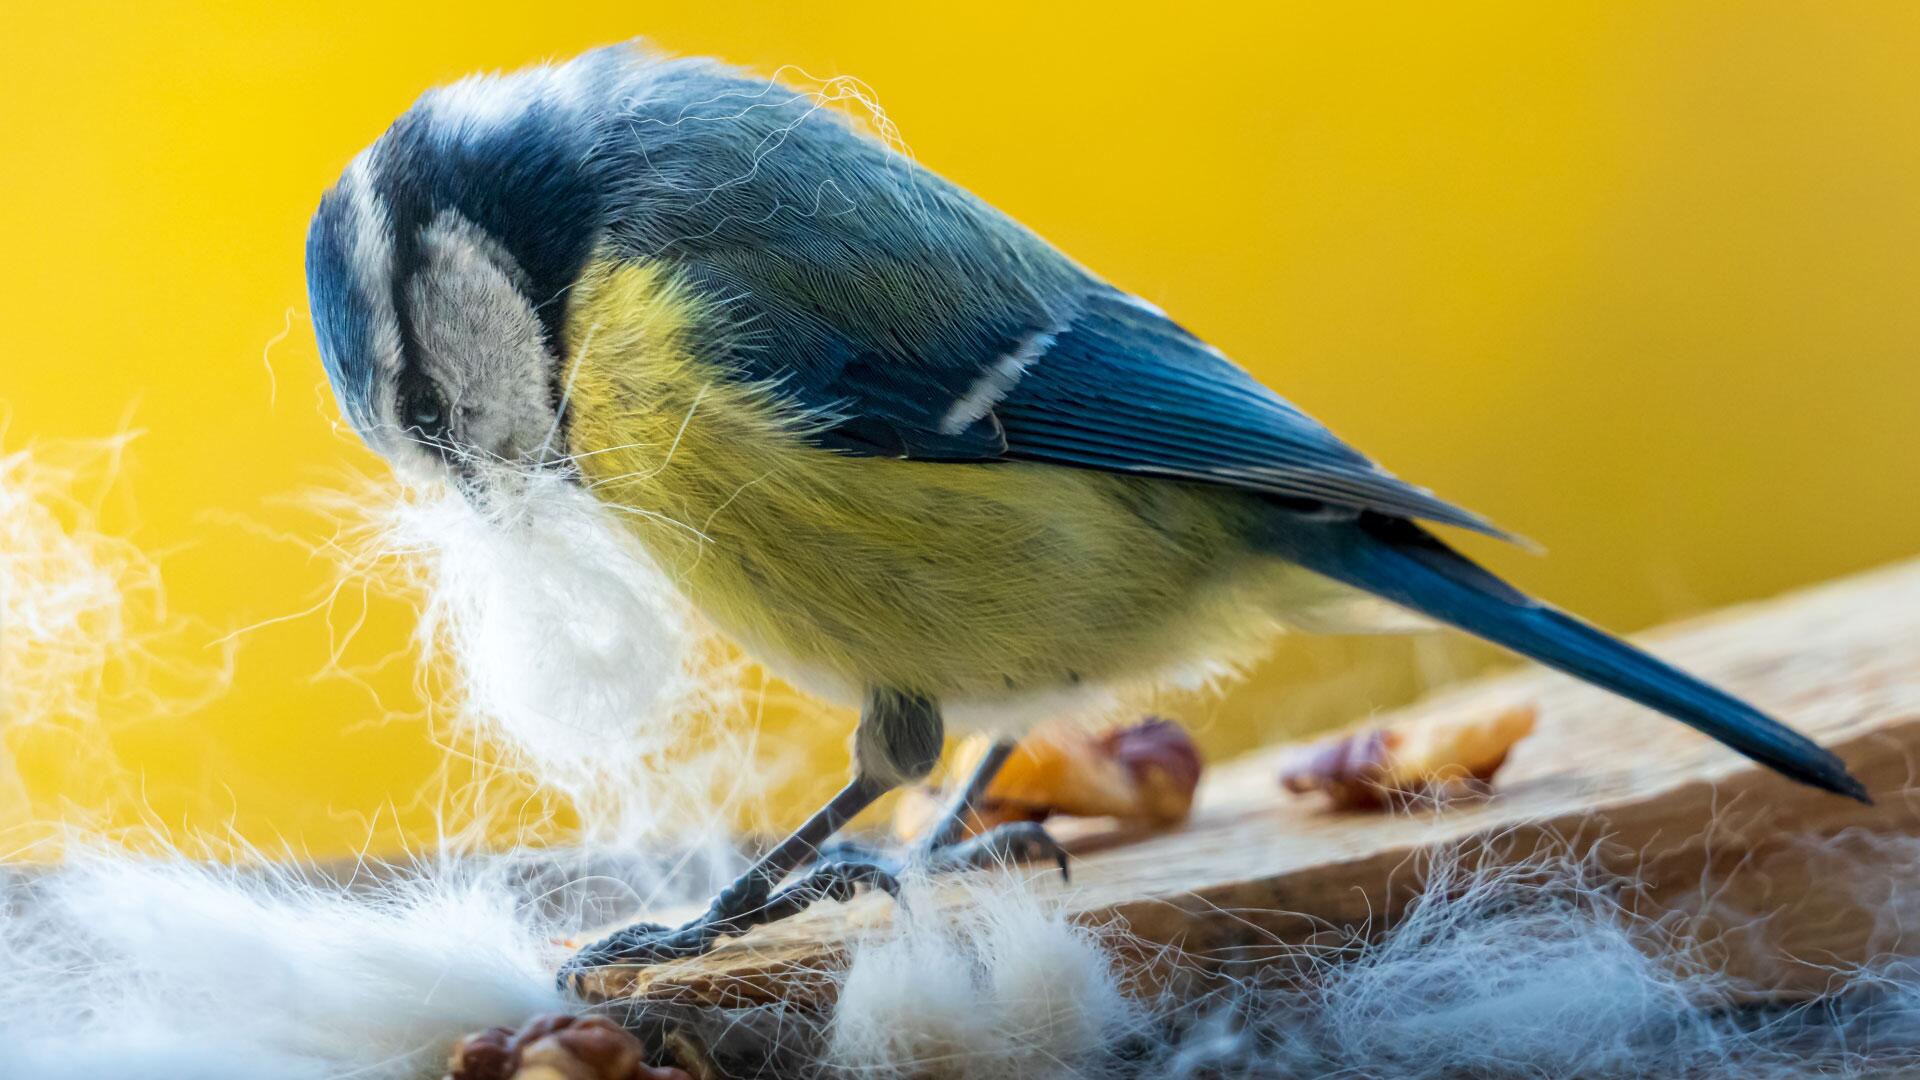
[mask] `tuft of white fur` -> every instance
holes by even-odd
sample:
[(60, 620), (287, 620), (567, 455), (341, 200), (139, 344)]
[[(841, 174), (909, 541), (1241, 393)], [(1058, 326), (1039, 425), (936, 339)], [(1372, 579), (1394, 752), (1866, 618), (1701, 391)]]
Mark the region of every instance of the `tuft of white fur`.
[[(1118, 981), (1113, 932), (1082, 928), (1015, 877), (1003, 875), (935, 888), (913, 881), (893, 923), (855, 943), (836, 1007), (821, 1030), (788, 1013), (780, 1038), (821, 1049), (822, 1074), (873, 1077), (1407, 1077), (1678, 1076), (1721, 1078), (1866, 1075), (1920, 1062), (1920, 967), (1904, 952), (1835, 972), (1835, 987), (1860, 991), (1852, 1001), (1743, 1012), (1752, 990), (1697, 964), (1684, 924), (1639, 915), (1618, 899), (1633, 883), (1597, 874), (1588, 862), (1560, 857), (1511, 866), (1465, 859), (1432, 867), (1413, 906), (1376, 934), (1309, 950), (1273, 950), (1260, 962), (1178, 980), (1183, 989), (1217, 980), (1211, 994), (1130, 999)], [(63, 866), (16, 877), (0, 907), (0, 1077), (41, 1080), (129, 1074), (196, 1080), (232, 1077), (430, 1077), (461, 1034), (572, 1006), (553, 992), (554, 935), (579, 925), (579, 912), (550, 899), (584, 884), (531, 872), (527, 862), (469, 857), (337, 885), (292, 869), (236, 870), (77, 847)], [(1904, 909), (1920, 840), (1876, 838), (1832, 854), (1833, 865), (1875, 903)]]
[(92, 715), (105, 671), (132, 646), (128, 607), (157, 589), (157, 572), (137, 546), (101, 532), (91, 524), (95, 514), (83, 489), (110, 485), (128, 436), (97, 443), (57, 445), (0, 454), (0, 724), (19, 726)]
[(969, 902), (958, 908), (936, 907), (933, 892), (920, 882), (908, 887), (893, 925), (856, 944), (842, 982), (828, 1040), (830, 1067), (862, 1074), (1007, 1078), (1081, 1075), (1103, 1052), (1109, 1038), (1133, 1024), (1133, 1007), (1119, 988), (1114, 960), (1092, 931), (1069, 922), (1061, 911), (1012, 879), (971, 883)]
[(167, 610), (158, 565), (137, 544), (102, 527), (103, 505), (117, 500), (122, 459), (133, 433), (103, 439), (42, 441), (0, 454), (0, 816), (13, 842), (34, 843), (29, 792), (10, 760), (8, 733), (33, 728), (53, 732), (74, 778), (105, 785), (118, 777), (109, 728), (124, 714), (146, 720), (177, 713), (225, 689), (234, 652), (198, 653), (196, 664), (169, 662), (160, 646), (190, 624)]
[[(1677, 1076), (1740, 1079), (1903, 1074), (1920, 1061), (1920, 1006), (1914, 966), (1887, 958), (1833, 969), (1832, 1000), (1767, 1006), (1765, 988), (1737, 981), (1705, 965), (1694, 925), (1672, 913), (1645, 915), (1628, 902), (1638, 883), (1599, 871), (1592, 858), (1563, 852), (1504, 862), (1497, 851), (1450, 852), (1425, 866), (1419, 894), (1405, 912), (1375, 934), (1338, 946), (1301, 950), (1266, 974), (1291, 971), (1293, 977), (1244, 980), (1198, 1010), (1186, 1003), (1159, 1017), (1161, 1050), (1144, 1074), (1165, 1077), (1386, 1076), (1441, 1080), (1464, 1076), (1493, 1078)], [(1841, 878), (1877, 896), (1906, 893), (1915, 882), (1920, 839), (1900, 837), (1898, 861), (1841, 840), (1809, 838), (1802, 842), (1827, 854)], [(1755, 945), (1765, 949), (1765, 913), (1754, 913)]]
[(579, 809), (590, 832), (627, 839), (686, 823), (690, 812), (712, 810), (701, 786), (713, 784), (718, 769), (690, 765), (701, 749), (727, 733), (718, 716), (730, 705), (729, 681), (717, 671), (708, 638), (666, 578), (606, 506), (556, 472), (502, 471), (488, 480), (485, 499), (469, 500), (449, 491), (416, 493), (396, 504), (387, 542), (412, 561), (425, 597), (417, 635), (426, 661), (450, 661), (459, 713), (490, 740), (505, 747), (542, 784), (566, 794)]
[[(829, 1030), (827, 1072), (872, 1076), (1244, 1078), (1346, 1076), (1448, 1080), (1452, 1078), (1625, 1077), (1769, 1078), (1883, 1075), (1920, 1064), (1920, 967), (1904, 939), (1867, 964), (1835, 969), (1833, 987), (1852, 996), (1796, 1006), (1753, 1007), (1765, 989), (1735, 981), (1703, 964), (1689, 921), (1640, 913), (1628, 902), (1636, 883), (1600, 872), (1592, 859), (1565, 854), (1502, 862), (1497, 852), (1465, 851), (1438, 857), (1422, 868), (1421, 891), (1398, 918), (1339, 943), (1263, 949), (1259, 962), (1198, 967), (1168, 983), (1180, 989), (1129, 1001), (1116, 981), (1111, 938), (1077, 926), (1015, 884), (982, 891), (960, 910), (929, 917), (909, 904), (892, 929), (857, 942)], [(1844, 838), (1803, 842), (1826, 859), (1845, 890), (1871, 901), (1865, 916), (1900, 923), (1920, 877), (1920, 838)]]
[(1690, 943), (1626, 909), (1616, 897), (1622, 883), (1597, 876), (1580, 861), (1562, 859), (1465, 871), (1449, 858), (1431, 868), (1420, 895), (1382, 940), (1328, 963), (1302, 994), (1279, 1011), (1296, 1014), (1295, 1024), (1278, 1024), (1274, 1056), (1300, 1067), (1324, 1061), (1399, 1076), (1501, 1075), (1592, 1076), (1637, 1075), (1656, 1063), (1700, 1069), (1724, 1057), (1732, 1032), (1713, 1012), (1734, 989), (1690, 956)]
[(477, 862), (436, 875), (398, 877), (378, 884), (317, 884), (287, 869), (235, 870), (93, 850), (74, 851), (65, 866), (10, 883), (0, 927), (0, 1044), (5, 1046), (3, 1075), (30, 1080), (140, 1075), (192, 1080), (234, 1077), (411, 1077), (436, 1075), (453, 1041), (463, 1033), (562, 1008), (551, 975), (558, 954), (536, 909)]

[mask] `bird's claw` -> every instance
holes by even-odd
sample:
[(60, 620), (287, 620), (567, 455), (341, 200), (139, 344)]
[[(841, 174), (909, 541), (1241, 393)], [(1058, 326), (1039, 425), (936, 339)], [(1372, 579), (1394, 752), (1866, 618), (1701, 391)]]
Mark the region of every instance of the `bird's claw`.
[(561, 988), (586, 997), (586, 977), (595, 970), (615, 966), (641, 967), (701, 955), (711, 950), (720, 940), (746, 933), (754, 927), (784, 920), (823, 900), (844, 901), (853, 897), (861, 887), (877, 888), (898, 899), (900, 887), (893, 868), (879, 861), (844, 857), (818, 863), (797, 881), (769, 896), (765, 889), (736, 885), (724, 891), (701, 917), (676, 928), (654, 923), (634, 923), (580, 950), (561, 967), (558, 977)]
[(704, 918), (678, 927), (672, 927), (656, 923), (639, 923), (625, 927), (579, 950), (563, 964), (558, 974), (558, 981), (562, 989), (585, 996), (585, 977), (595, 970), (618, 966), (643, 967), (700, 954), (710, 949), (718, 936)]
[(1040, 823), (1023, 821), (1004, 824), (973, 837), (934, 850), (929, 856), (929, 866), (936, 870), (957, 869), (985, 869), (1024, 863), (1031, 864), (1054, 863), (1064, 879), (1070, 879), (1068, 853)]
[(799, 881), (775, 894), (768, 904), (798, 904), (802, 908), (820, 900), (844, 901), (851, 898), (861, 886), (879, 889), (898, 899), (900, 895), (900, 886), (895, 869), (884, 860), (845, 855), (820, 860)]

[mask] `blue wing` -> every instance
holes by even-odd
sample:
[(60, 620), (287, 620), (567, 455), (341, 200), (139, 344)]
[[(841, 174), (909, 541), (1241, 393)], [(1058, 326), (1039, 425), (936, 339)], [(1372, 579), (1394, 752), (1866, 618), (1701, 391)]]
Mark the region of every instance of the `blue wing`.
[(1084, 311), (1056, 335), (992, 409), (1006, 434), (1007, 457), (1220, 484), (1332, 506), (1435, 521), (1501, 535), (1489, 522), (1392, 476), (1214, 350), (1139, 300), (1106, 289), (1089, 296)]
[(905, 283), (893, 266), (817, 267), (814, 274), (848, 274), (843, 295), (858, 294), (867, 310), (836, 312), (831, 302), (802, 308), (767, 282), (795, 280), (792, 272), (769, 273), (769, 255), (762, 249), (747, 265), (704, 263), (691, 271), (712, 296), (732, 297), (730, 322), (750, 326), (760, 335), (744, 360), (751, 376), (774, 382), (813, 418), (813, 439), (842, 452), (948, 462), (1027, 461), (1228, 486), (1306, 504), (1431, 521), (1507, 537), (1488, 521), (1393, 476), (1153, 307), (1089, 278), (1076, 292), (1009, 304), (1008, 294), (966, 285), (937, 313), (914, 309), (942, 294), (926, 282)]

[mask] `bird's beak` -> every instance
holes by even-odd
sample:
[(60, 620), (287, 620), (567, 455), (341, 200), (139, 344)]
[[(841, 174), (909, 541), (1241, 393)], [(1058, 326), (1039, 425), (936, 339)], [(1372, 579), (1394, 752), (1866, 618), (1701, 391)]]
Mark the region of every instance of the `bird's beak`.
[(471, 460), (448, 461), (452, 472), (452, 484), (473, 510), (484, 512), (486, 505), (487, 486), (475, 464)]

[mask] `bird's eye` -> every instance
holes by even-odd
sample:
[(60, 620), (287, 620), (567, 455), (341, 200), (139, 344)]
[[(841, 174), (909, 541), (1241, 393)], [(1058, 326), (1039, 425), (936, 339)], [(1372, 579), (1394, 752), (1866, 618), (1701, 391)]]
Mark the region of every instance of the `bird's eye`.
[(429, 381), (421, 380), (404, 391), (400, 402), (402, 422), (409, 431), (430, 440), (438, 441), (445, 436), (447, 425), (446, 406), (438, 390)]

